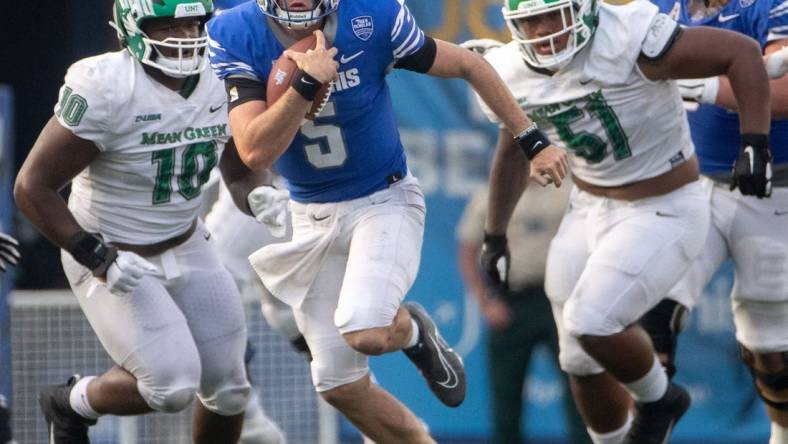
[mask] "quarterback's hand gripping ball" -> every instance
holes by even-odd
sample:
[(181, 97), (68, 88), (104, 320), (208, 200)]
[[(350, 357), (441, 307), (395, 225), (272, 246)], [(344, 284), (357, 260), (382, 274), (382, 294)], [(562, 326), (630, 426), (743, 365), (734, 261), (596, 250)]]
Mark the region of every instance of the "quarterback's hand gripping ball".
[(266, 89), (266, 100), (269, 107), (275, 103), (291, 86), (308, 100), (312, 100), (312, 105), (305, 118), (311, 121), (320, 113), (330, 97), (332, 84), (337, 75), (338, 64), (333, 58), (337, 53), (337, 48), (325, 48), (325, 38), (322, 32), (317, 32), (295, 43), (283, 53), (281, 57), (275, 61), (268, 79)]
[(274, 238), (284, 238), (286, 234), (286, 223), (288, 207), (289, 193), (287, 190), (280, 190), (270, 186), (261, 186), (254, 189), (248, 194), (247, 199), (249, 207), (258, 223), (263, 223)]

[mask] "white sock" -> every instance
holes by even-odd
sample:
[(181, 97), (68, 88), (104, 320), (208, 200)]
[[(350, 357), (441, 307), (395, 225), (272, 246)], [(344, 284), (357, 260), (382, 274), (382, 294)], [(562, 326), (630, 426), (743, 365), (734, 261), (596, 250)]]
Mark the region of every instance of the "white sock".
[(669, 382), (666, 374), (658, 358), (654, 356), (652, 367), (643, 377), (635, 381), (624, 385), (636, 401), (641, 402), (653, 402), (661, 399), (667, 390)]
[(411, 336), (408, 342), (405, 346), (404, 348), (410, 348), (414, 346), (418, 343), (419, 335), (419, 329), (418, 325), (413, 318), (412, 320), (411, 318), (412, 331)]
[(631, 412), (629, 412), (625, 424), (620, 428), (613, 431), (600, 434), (595, 432), (591, 428), (586, 428), (591, 439), (594, 444), (621, 444), (623, 441), (631, 426), (633, 418)]
[(71, 407), (81, 416), (88, 419), (98, 419), (101, 415), (90, 406), (87, 395), (87, 387), (90, 381), (96, 378), (95, 376), (88, 376), (80, 379), (73, 387), (70, 393), (69, 400)]
[(771, 436), (769, 444), (788, 444), (788, 427), (783, 427), (776, 423), (772, 422), (771, 425)]

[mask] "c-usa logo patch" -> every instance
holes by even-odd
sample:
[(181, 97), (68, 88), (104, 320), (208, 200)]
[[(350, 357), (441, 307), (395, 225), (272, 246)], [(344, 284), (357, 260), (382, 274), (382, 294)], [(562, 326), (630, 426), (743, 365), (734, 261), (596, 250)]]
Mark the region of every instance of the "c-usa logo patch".
[(374, 27), (373, 20), (371, 16), (360, 16), (352, 19), (351, 22), (353, 31), (356, 37), (357, 37), (363, 41), (369, 40), (373, 33)]

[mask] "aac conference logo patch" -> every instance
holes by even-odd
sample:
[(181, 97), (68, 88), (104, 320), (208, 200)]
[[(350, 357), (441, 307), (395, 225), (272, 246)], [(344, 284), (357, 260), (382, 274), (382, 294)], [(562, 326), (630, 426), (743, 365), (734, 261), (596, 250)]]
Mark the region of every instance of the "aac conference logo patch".
[(374, 26), (373, 21), (371, 16), (360, 16), (352, 19), (351, 22), (353, 31), (356, 37), (357, 37), (363, 41), (367, 41), (372, 35), (374, 30)]

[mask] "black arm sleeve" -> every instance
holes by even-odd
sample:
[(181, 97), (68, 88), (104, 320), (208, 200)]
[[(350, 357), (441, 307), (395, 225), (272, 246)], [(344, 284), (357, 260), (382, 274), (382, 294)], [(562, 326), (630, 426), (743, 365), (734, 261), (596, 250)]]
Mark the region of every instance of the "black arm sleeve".
[(224, 82), (228, 98), (228, 112), (237, 106), (246, 102), (254, 100), (266, 101), (266, 86), (259, 81), (244, 77), (232, 76), (226, 78)]
[(405, 69), (421, 73), (425, 73), (429, 71), (433, 64), (436, 56), (437, 48), (435, 40), (429, 36), (425, 36), (425, 40), (421, 48), (416, 52), (400, 59), (395, 63), (394, 68), (401, 69)]

